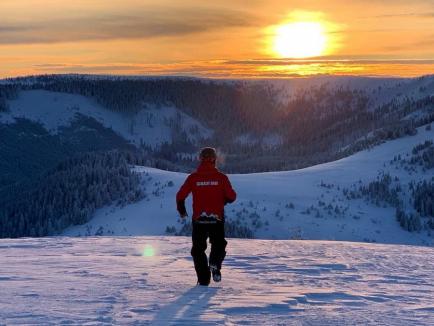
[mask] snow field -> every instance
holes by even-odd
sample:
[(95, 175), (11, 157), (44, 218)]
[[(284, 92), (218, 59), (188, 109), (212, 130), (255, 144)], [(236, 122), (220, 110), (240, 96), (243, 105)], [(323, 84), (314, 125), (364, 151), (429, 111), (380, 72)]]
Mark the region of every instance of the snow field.
[(434, 321), (434, 265), (429, 263), (434, 259), (434, 249), (425, 247), (352, 243), (344, 242), (254, 240), (229, 239), (228, 252), (222, 271), (223, 282), (206, 287), (195, 286), (195, 276), (190, 252), (190, 239), (185, 237), (101, 237), (76, 238), (55, 237), (34, 239), (0, 239), (0, 325), (217, 325), (432, 325)]

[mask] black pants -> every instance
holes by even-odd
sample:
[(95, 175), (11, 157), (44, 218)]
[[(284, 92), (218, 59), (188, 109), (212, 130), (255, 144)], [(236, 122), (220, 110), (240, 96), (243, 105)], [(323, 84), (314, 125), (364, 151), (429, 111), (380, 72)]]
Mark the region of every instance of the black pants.
[(220, 269), (226, 254), (225, 250), (227, 243), (225, 239), (224, 226), (224, 222), (219, 222), (212, 224), (204, 224), (193, 222), (192, 239), (193, 245), (191, 251), (199, 283), (204, 284), (208, 284), (210, 281), (210, 272), (208, 264), (208, 260), (205, 251), (207, 247), (207, 238), (209, 237), (211, 246), (211, 250), (209, 260), (209, 265), (215, 265)]

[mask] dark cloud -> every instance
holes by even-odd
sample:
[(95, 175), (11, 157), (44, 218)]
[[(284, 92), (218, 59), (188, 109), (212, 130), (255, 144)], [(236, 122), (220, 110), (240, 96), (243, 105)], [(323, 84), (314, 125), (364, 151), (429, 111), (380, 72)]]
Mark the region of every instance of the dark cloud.
[(198, 9), (180, 9), (178, 10), (156, 10), (130, 15), (114, 15), (99, 17), (84, 17), (61, 19), (53, 19), (14, 26), (10, 25), (0, 26), (0, 44), (52, 43), (89, 40), (102, 40), (134, 38), (174, 37), (215, 30), (220, 30), (225, 28), (251, 26), (255, 18), (246, 12), (223, 9), (214, 10)]
[(419, 37), (417, 40), (408, 41), (404, 43), (395, 45), (391, 45), (383, 47), (383, 50), (396, 52), (408, 50), (426, 48), (430, 49), (432, 48), (432, 44), (434, 44), (434, 34), (429, 35), (425, 36), (422, 38)]
[(434, 59), (419, 59), (421, 60), (413, 59), (347, 59), (343, 58), (337, 59), (298, 59), (294, 60), (286, 59), (274, 59), (270, 60), (266, 59), (242, 60), (230, 60), (224, 61), (225, 64), (232, 65), (257, 65), (261, 66), (265, 65), (270, 66), (301, 65), (322, 64), (340, 64), (340, 63), (349, 65), (354, 64), (422, 64), (434, 64)]
[(416, 18), (434, 18), (434, 12), (427, 12), (425, 13), (408, 13), (392, 14), (388, 14), (373, 16), (376, 18), (403, 18), (407, 17)]
[(140, 65), (133, 65), (135, 64), (123, 65), (110, 64), (104, 65), (96, 65), (88, 64), (90, 65), (78, 64), (37, 64), (32, 66), (36, 69), (34, 70), (43, 71), (70, 72), (102, 72), (113, 71), (111, 72), (120, 71), (128, 71), (135, 72), (143, 66)]
[(0, 25), (0, 33), (17, 32), (27, 31), (30, 29), (27, 27), (18, 26), (8, 25)]

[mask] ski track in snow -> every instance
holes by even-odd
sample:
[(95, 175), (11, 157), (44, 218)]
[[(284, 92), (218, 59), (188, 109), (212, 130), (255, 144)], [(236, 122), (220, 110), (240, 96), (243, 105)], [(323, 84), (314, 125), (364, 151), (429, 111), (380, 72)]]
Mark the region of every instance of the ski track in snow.
[[(244, 240), (229, 239), (228, 254), (222, 270), (223, 282), (207, 287), (195, 286), (195, 276), (190, 254), (190, 239), (183, 237), (120, 237), (78, 238), (55, 237), (34, 239), (0, 239), (0, 325), (215, 325), (434, 325), (434, 279), (434, 248), (413, 246), (311, 241)], [(149, 256), (141, 255), (145, 248)]]

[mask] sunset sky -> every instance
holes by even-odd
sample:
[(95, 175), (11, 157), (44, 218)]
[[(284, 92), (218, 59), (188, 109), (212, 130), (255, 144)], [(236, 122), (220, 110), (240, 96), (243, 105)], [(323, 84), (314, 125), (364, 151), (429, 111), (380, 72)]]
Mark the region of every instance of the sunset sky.
[(157, 1), (139, 0), (0, 0), (0, 77), (50, 73), (80, 73), (148, 75), (182, 75), (229, 78), (256, 77), (286, 77), (328, 73), (337, 74), (414, 76), (434, 73), (434, 0), (387, 0), (325, 1), (239, 0), (202, 1), (196, 0), (161, 0)]

